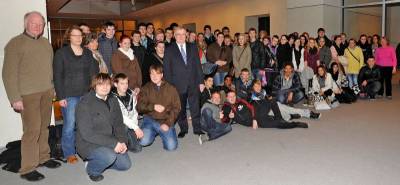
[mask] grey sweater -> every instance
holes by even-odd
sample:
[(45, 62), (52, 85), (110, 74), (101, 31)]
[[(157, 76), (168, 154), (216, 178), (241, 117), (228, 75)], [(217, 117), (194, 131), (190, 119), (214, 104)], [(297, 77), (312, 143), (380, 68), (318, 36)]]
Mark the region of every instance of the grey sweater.
[(117, 143), (118, 142), (127, 143), (127, 135), (120, 107), (117, 100), (114, 96), (108, 96), (106, 101), (99, 99), (96, 95), (94, 91), (92, 91), (82, 97), (82, 98), (76, 109), (76, 125), (77, 129), (76, 134), (76, 145), (78, 153), (83, 159), (86, 159), (92, 151), (99, 147), (107, 147), (114, 149)]

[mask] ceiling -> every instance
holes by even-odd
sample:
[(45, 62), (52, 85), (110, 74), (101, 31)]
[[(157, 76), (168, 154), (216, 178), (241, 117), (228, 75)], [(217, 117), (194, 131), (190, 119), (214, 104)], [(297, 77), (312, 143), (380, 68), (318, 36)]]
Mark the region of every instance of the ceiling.
[(180, 9), (184, 9), (217, 2), (225, 0), (47, 0), (47, 9), (48, 17), (53, 18), (68, 18), (91, 19), (139, 19), (162, 14), (174, 11), (179, 11)]

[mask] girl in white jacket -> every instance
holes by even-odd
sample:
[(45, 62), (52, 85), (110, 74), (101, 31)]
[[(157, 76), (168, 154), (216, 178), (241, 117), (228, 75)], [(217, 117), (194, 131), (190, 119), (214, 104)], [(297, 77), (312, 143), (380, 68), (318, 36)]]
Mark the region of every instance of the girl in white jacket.
[(314, 75), (313, 80), (312, 87), (314, 94), (319, 94), (319, 95), (324, 97), (324, 99), (328, 99), (331, 101), (335, 100), (334, 99), (335, 93), (333, 92), (337, 92), (338, 88), (335, 82), (334, 82), (330, 73), (327, 73), (326, 68), (323, 66), (319, 66), (317, 69), (317, 74)]

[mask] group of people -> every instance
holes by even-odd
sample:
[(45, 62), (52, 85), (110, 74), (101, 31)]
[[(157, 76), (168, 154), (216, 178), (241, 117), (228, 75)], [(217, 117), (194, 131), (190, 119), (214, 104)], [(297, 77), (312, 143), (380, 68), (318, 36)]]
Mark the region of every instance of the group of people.
[[(139, 152), (154, 142), (156, 136), (160, 136), (165, 150), (172, 151), (178, 148), (178, 138), (183, 138), (189, 131), (189, 120), (200, 144), (216, 139), (230, 132), (232, 123), (254, 128), (308, 128), (308, 124), (295, 120), (300, 118), (319, 119), (321, 114), (295, 105), (304, 100), (304, 105), (312, 105), (310, 97), (320, 97), (331, 105), (354, 102), (359, 98), (375, 99), (382, 96), (385, 89), (388, 100), (392, 97), (391, 76), (395, 73), (399, 51), (390, 46), (387, 38), (374, 36), (370, 44), (367, 35), (361, 35), (359, 41), (352, 39), (346, 40), (345, 34), (335, 36), (333, 42), (326, 36), (323, 28), (318, 29), (318, 38), (311, 38), (308, 33), (269, 37), (264, 30), (259, 33), (252, 27), (247, 33), (236, 33), (232, 38), (228, 27), (212, 32), (210, 25), (204, 26), (204, 34), (187, 30), (175, 23), (165, 29), (155, 29), (152, 23), (140, 23), (130, 36), (124, 34), (117, 40), (115, 36), (115, 25), (111, 22), (105, 22), (101, 33), (92, 33), (86, 24), (69, 26), (64, 37), (65, 44), (54, 53), (47, 39), (42, 37), (45, 20), (41, 13), (33, 11), (24, 16), (24, 32), (10, 40), (6, 47), (3, 69), (3, 79), (8, 98), (14, 110), (21, 113), (23, 128), (20, 176), (29, 181), (41, 180), (45, 177), (35, 169), (40, 166), (58, 168), (60, 163), (49, 158), (48, 127), (50, 120), (53, 97), (59, 101), (63, 114), (62, 148), (64, 157), (69, 165), (79, 162), (78, 155), (86, 162), (86, 170), (91, 180), (99, 181), (104, 178), (102, 174), (106, 169), (126, 170), (132, 167), (128, 152)], [(177, 122), (180, 128), (179, 134), (174, 128)]]

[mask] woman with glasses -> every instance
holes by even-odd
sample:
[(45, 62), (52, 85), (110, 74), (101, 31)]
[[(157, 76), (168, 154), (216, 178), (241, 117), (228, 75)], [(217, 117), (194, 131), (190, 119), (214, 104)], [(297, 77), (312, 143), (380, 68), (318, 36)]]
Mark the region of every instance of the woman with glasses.
[(83, 40), (82, 32), (78, 25), (73, 25), (65, 31), (64, 40), (68, 44), (56, 51), (53, 63), (53, 76), (57, 99), (58, 99), (62, 108), (63, 119), (63, 127), (61, 143), (64, 155), (68, 163), (73, 164), (78, 163), (78, 158), (76, 157), (75, 142), (75, 108), (81, 97), (88, 92), (90, 85), (91, 78), (99, 72), (99, 67), (93, 56), (92, 52), (88, 49), (82, 47), (82, 38)]

